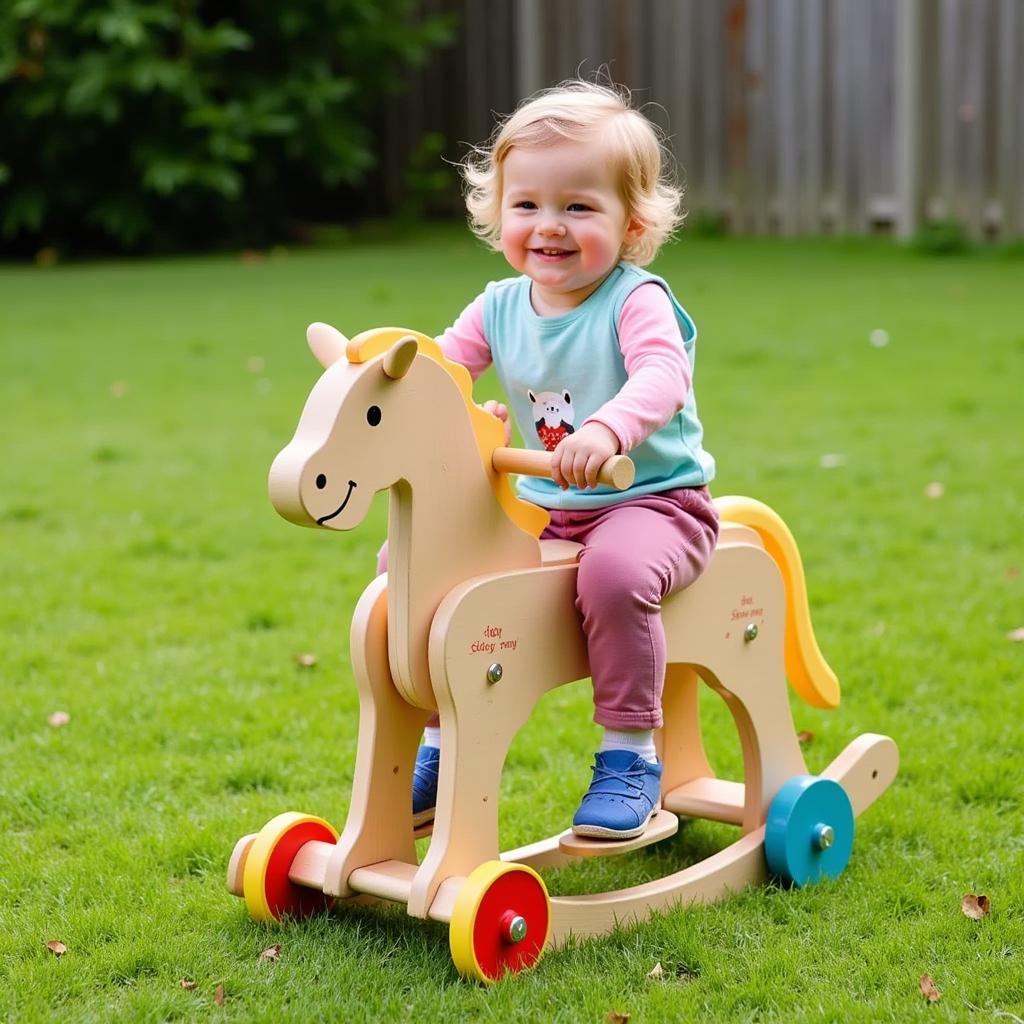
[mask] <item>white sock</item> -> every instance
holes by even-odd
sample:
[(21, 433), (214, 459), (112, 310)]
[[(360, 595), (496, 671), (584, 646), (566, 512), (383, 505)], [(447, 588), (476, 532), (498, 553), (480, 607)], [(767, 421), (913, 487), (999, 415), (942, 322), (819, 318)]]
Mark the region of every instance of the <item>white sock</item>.
[(620, 730), (605, 728), (599, 749), (600, 752), (619, 749), (628, 750), (642, 757), (649, 762), (654, 764), (657, 760), (657, 755), (654, 743), (653, 730)]
[(441, 731), (439, 726), (435, 727), (426, 726), (424, 730), (423, 745), (438, 748), (441, 746)]

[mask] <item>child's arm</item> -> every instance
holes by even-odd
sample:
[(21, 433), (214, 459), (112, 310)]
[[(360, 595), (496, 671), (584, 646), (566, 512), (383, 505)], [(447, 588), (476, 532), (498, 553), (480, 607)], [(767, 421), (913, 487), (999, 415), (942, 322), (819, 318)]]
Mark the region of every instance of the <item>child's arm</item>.
[(484, 298), (482, 294), (466, 307), (456, 320), (437, 340), (447, 358), (462, 365), (468, 369), (474, 381), (491, 365), (491, 352), (484, 333)]
[[(453, 324), (437, 340), (447, 358), (464, 366), (468, 369), (474, 381), (489, 367), (492, 361), (490, 349), (485, 336), (483, 316), (484, 297), (481, 293), (462, 313)], [(510, 443), (511, 427), (508, 421), (508, 409), (504, 404), (491, 400), (484, 403), (483, 408), (503, 422), (505, 429), (505, 444)]]
[(669, 421), (684, 406), (691, 382), (691, 371), (671, 301), (659, 284), (643, 284), (632, 292), (623, 305), (618, 326), (620, 346), (629, 378), (616, 395), (585, 420), (578, 430), (560, 442), (552, 456), (552, 477), (559, 486), (592, 487), (596, 485), (598, 467), (612, 454), (628, 452)]
[(660, 285), (652, 282), (636, 288), (623, 304), (619, 322), (619, 341), (629, 378), (617, 394), (584, 422), (600, 422), (618, 438), (621, 452), (626, 453), (663, 426), (684, 406), (691, 387), (692, 373), (671, 301)]

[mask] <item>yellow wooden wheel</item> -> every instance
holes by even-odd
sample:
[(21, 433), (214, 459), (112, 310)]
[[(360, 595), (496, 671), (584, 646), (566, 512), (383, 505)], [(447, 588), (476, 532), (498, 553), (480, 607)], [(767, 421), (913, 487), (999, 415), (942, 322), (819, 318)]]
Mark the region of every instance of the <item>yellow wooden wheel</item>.
[(336, 843), (339, 835), (330, 824), (320, 818), (296, 812), (287, 812), (274, 818), (257, 834), (246, 856), (243, 874), (243, 895), (251, 917), (257, 921), (280, 921), (286, 916), (300, 918), (328, 910), (334, 900), (319, 891), (295, 884), (289, 878), (289, 871), (299, 849), (309, 841)]
[(475, 869), (467, 878), (458, 892), (450, 924), (450, 950), (456, 967), (462, 975), (489, 983), (497, 980), (506, 973), (516, 973), (534, 965), (543, 953), (550, 931), (550, 905), (546, 886), (536, 871), (524, 865), (488, 860)]

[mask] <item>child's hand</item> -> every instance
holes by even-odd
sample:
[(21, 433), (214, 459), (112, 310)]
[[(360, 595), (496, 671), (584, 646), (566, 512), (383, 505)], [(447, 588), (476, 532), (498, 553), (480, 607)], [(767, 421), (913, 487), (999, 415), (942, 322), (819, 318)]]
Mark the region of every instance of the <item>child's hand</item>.
[(583, 425), (578, 431), (565, 437), (552, 452), (552, 478), (560, 488), (566, 489), (572, 484), (580, 489), (596, 487), (599, 468), (606, 460), (620, 451), (619, 439), (609, 428), (598, 422), (592, 422)]
[(503, 422), (505, 434), (505, 445), (508, 446), (511, 440), (511, 426), (508, 419), (508, 408), (503, 404), (493, 400), (487, 400), (482, 407), (484, 410)]

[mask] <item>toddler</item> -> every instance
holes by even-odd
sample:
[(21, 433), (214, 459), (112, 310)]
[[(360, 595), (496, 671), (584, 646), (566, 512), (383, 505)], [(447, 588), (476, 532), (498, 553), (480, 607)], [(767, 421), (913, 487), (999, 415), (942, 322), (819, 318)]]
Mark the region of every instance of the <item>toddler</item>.
[[(529, 98), (499, 126), (490, 144), (466, 160), (467, 204), (473, 230), (501, 253), (519, 275), (490, 283), (438, 340), (449, 358), (467, 367), (474, 379), (493, 363), (526, 446), (551, 452), (552, 479), (520, 477), (519, 495), (550, 510), (551, 522), (541, 536), (580, 542), (577, 606), (583, 621), (593, 681), (594, 719), (604, 730), (590, 785), (572, 821), (573, 832), (587, 837), (625, 839), (641, 835), (660, 803), (660, 768), (652, 732), (662, 724), (661, 699), (667, 657), (659, 604), (668, 595), (692, 583), (707, 566), (717, 541), (718, 521), (707, 486), (714, 474), (714, 460), (704, 449), (692, 384), (696, 327), (663, 280), (643, 270), (680, 221), (680, 193), (664, 172), (662, 147), (653, 125), (615, 89), (573, 80)], [(434, 813), (441, 730), (433, 719), (417, 756), (413, 794), (415, 823), (429, 821)], [(622, 493), (596, 484), (597, 470), (608, 457), (628, 452), (637, 467), (634, 485)], [(487, 408), (507, 423), (509, 408), (489, 402)]]

